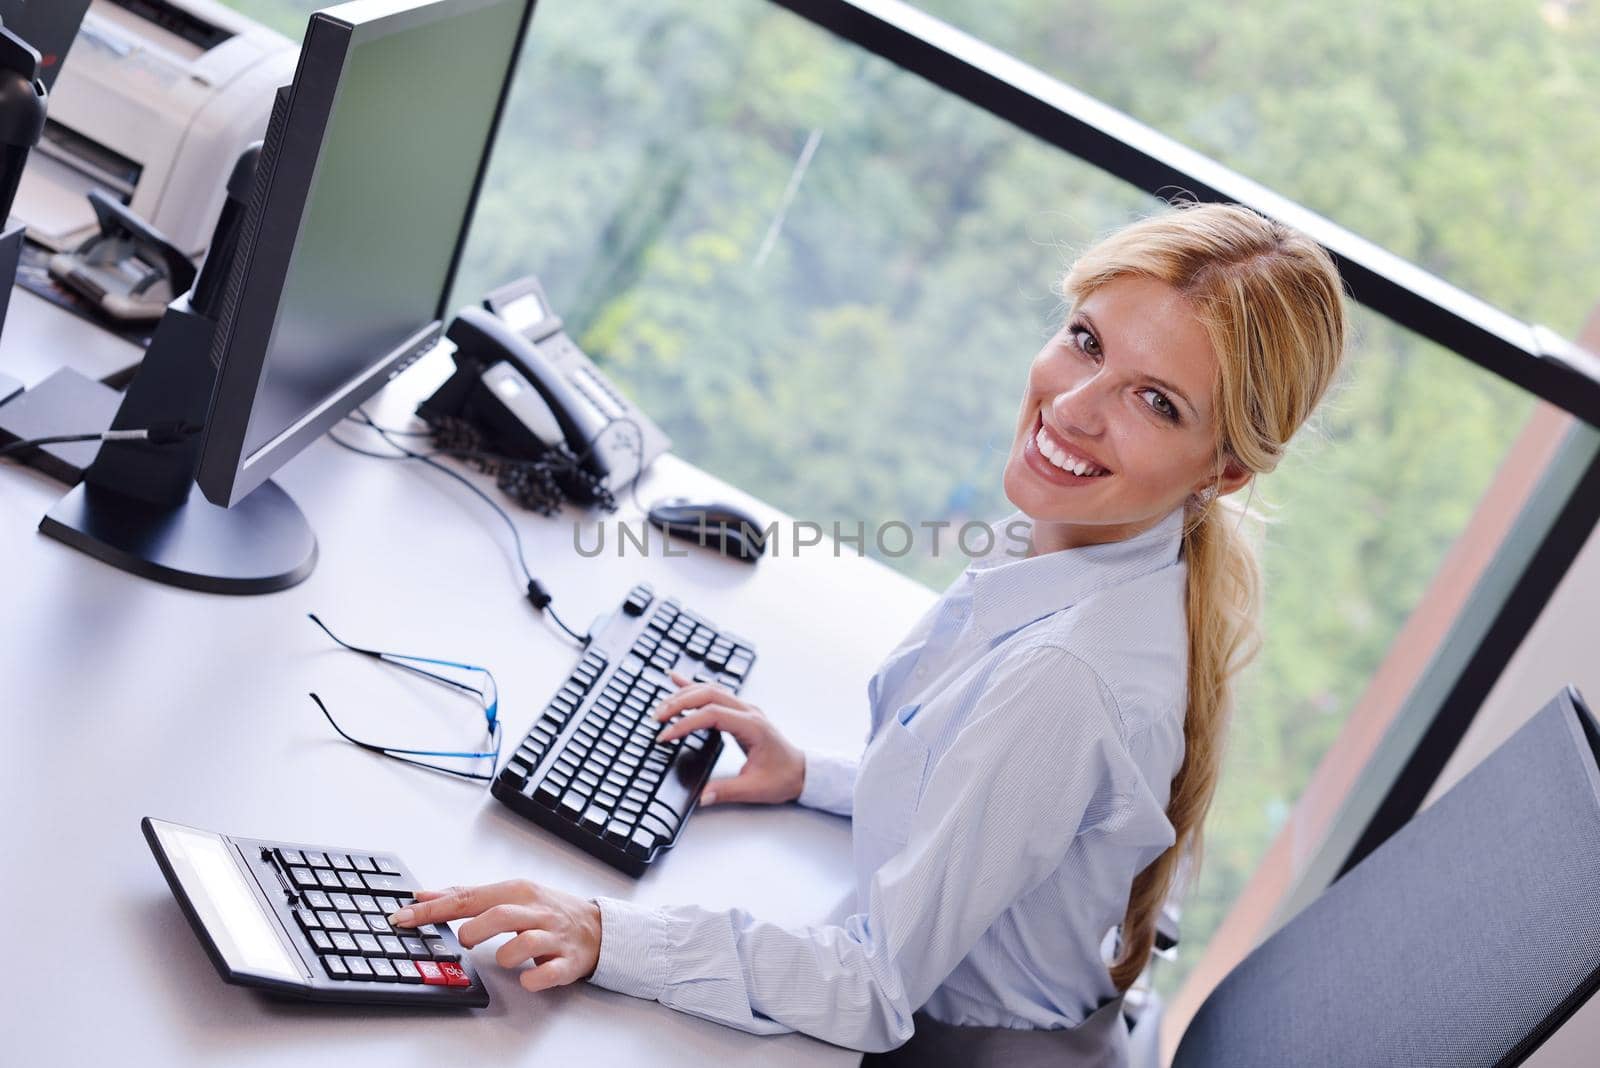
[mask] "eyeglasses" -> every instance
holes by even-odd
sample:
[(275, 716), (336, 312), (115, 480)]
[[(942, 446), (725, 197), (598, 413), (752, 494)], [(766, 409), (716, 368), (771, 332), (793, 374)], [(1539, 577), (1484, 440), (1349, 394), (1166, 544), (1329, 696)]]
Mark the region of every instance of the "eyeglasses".
[[(487, 724), (488, 747), (481, 751), (451, 751), (403, 748), (376, 744), (353, 737), (339, 725), (318, 695), (313, 692), (310, 696), (333, 728), (342, 738), (361, 748), (413, 765), (470, 780), (492, 781), (500, 753), (501, 733), (498, 718), (498, 690), (492, 675), (487, 668), (447, 660), (386, 652), (353, 645), (340, 638), (314, 614), (307, 614), (309, 618), (342, 648), (376, 659), (429, 679), (463, 693), (473, 695), (481, 701)], [(467, 771), (419, 759), (419, 757), (489, 760), (489, 773)], [(485, 686), (475, 686), (416, 665), (426, 664), (482, 674)]]

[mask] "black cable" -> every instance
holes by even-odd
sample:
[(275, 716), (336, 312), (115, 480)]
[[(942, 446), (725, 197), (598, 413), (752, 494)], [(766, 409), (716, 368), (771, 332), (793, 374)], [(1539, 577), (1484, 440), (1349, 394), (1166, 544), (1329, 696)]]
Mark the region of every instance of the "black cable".
[(164, 424), (153, 427), (128, 430), (111, 430), (98, 432), (58, 435), (15, 441), (0, 448), (0, 458), (14, 453), (53, 444), (99, 441), (145, 441), (156, 445), (176, 443), (197, 432), (199, 428), (181, 424)]
[(588, 637), (575, 631), (564, 622), (551, 606), (551, 595), (533, 575), (527, 563), (520, 533), (508, 513), (484, 491), (463, 475), (443, 465), (428, 454), (416, 452), (393, 440), (386, 431), (373, 422), (364, 410), (357, 409), (360, 419), (392, 448), (403, 455), (391, 456), (369, 451), (342, 440), (329, 431), (328, 436), (335, 444), (354, 452), (375, 458), (398, 460), (417, 460), (455, 479), (486, 503), (503, 521), (512, 535), (517, 560), (527, 584), (526, 595), (535, 608), (549, 615), (556, 624), (581, 646), (587, 645)]
[(69, 443), (100, 440), (102, 435), (98, 433), (62, 435), (18, 441), (0, 448), (0, 457), (4, 456), (30, 448), (59, 443)]
[(431, 437), (433, 433), (431, 429), (407, 430), (379, 426), (369, 418), (364, 422), (353, 413), (345, 415), (344, 419), (361, 425), (365, 425), (388, 435), (408, 437)]
[[(591, 455), (600, 439), (614, 427), (623, 426), (631, 427), (635, 433), (626, 440), (631, 447), (637, 469), (642, 468), (643, 458), (643, 432), (637, 421), (628, 416), (620, 416), (611, 420), (588, 439), (583, 452), (571, 456), (574, 462), (580, 464)], [(485, 465), (508, 465), (529, 464), (537, 462), (481, 449), (450, 447), (434, 447), (423, 456), (451, 456), (476, 460)], [(439, 434), (437, 427), (426, 430), (403, 430), (381, 426), (371, 419), (362, 408), (357, 413), (347, 414), (345, 419), (368, 427), (381, 435), (392, 436), (422, 436), (438, 438)], [(631, 500), (640, 511), (647, 510), (637, 498), (637, 470), (636, 476), (629, 484)]]

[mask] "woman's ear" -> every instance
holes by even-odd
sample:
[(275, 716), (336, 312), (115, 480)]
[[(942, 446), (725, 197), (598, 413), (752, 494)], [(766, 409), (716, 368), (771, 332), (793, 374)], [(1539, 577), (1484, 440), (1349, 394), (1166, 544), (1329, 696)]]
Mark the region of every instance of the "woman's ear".
[(1233, 458), (1229, 457), (1220, 476), (1215, 483), (1217, 496), (1224, 496), (1234, 493), (1248, 484), (1254, 474)]

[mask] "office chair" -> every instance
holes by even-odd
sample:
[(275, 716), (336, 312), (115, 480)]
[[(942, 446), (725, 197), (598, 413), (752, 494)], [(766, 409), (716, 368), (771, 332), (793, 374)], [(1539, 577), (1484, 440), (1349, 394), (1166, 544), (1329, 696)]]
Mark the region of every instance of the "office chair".
[(1600, 979), (1600, 730), (1576, 689), (1568, 686), (1483, 762), (1244, 959), (1209, 996), (1183, 1036), (1172, 1068), (1319, 1066), (1506, 1066), (1518, 1064), (1586, 1000)]

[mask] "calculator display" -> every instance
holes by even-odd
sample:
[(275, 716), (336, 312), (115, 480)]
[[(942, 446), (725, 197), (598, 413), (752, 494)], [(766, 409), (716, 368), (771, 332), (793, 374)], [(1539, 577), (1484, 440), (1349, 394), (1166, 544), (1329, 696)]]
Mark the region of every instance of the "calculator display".
[(188, 898), (221, 955), (232, 969), (279, 978), (292, 982), (302, 982), (305, 977), (286, 952), (241, 873), (227, 845), (219, 836), (167, 823), (154, 824), (167, 856), (187, 892)]

